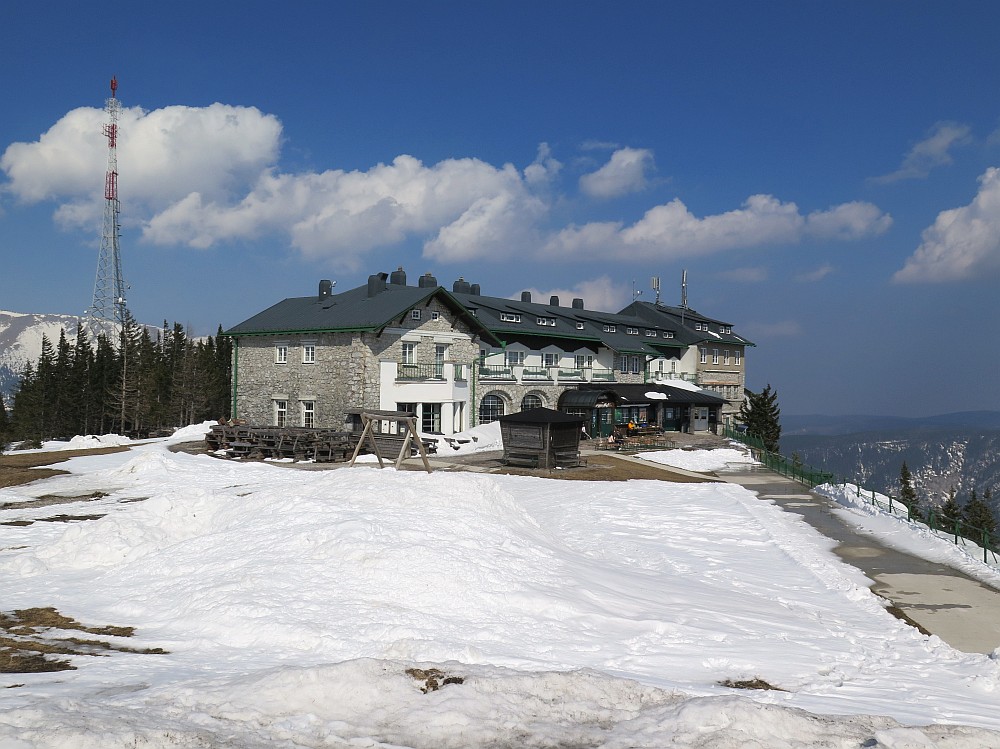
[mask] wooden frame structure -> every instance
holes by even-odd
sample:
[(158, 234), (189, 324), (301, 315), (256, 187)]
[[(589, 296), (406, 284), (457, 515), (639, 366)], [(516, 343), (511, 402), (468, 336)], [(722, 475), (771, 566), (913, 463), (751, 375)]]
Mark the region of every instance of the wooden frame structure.
[(426, 449), (422, 439), (413, 436), (417, 434), (415, 416), (408, 414), (398, 414), (374, 413), (362, 412), (361, 416), (364, 426), (361, 436), (348, 465), (354, 466), (356, 459), (367, 439), (370, 448), (378, 460), (380, 469), (385, 467), (375, 436), (373, 425), (377, 422), (389, 421), (397, 424), (397, 433), (401, 424), (405, 429), (405, 436), (395, 463), (395, 468), (399, 469), (406, 458), (410, 457), (411, 445), (415, 441), (425, 469), (429, 473), (433, 472), (428, 460)]

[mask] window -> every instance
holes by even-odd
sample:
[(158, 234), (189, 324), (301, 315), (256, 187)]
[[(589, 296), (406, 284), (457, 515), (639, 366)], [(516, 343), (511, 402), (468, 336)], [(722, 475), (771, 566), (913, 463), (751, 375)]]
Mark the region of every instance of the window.
[(712, 364), (718, 365), (719, 361), (719, 348), (713, 348), (712, 353)]
[(479, 415), (479, 422), (482, 424), (493, 422), (505, 413), (504, 406), (504, 402), (500, 396), (491, 394), (485, 396), (480, 404)]
[(278, 364), (287, 364), (288, 360), (288, 348), (287, 344), (276, 344), (275, 349), (275, 362)]
[(732, 334), (732, 326), (728, 325), (722, 325), (724, 326), (720, 326), (720, 333), (728, 334)]
[(315, 427), (315, 401), (302, 401), (301, 405), (302, 427), (311, 428)]
[(637, 374), (641, 371), (640, 368), (640, 356), (631, 356), (631, 371), (633, 374)]
[(536, 408), (541, 408), (543, 405), (542, 399), (537, 395), (533, 394), (529, 394), (524, 396), (521, 403), (521, 410), (524, 411)]
[(575, 355), (575, 364), (576, 368), (580, 369), (593, 366), (593, 355)]
[(729, 365), (730, 363), (730, 350), (724, 350), (724, 353), (723, 351), (724, 356), (723, 361), (725, 365)]
[(701, 364), (707, 364), (707, 348), (703, 347), (699, 347), (700, 361)]
[(308, 344), (303, 344), (302, 353), (302, 361), (306, 364), (312, 364), (316, 363), (316, 348), (315, 344), (310, 343)]
[(413, 309), (410, 313), (411, 320), (421, 320), (421, 310), (417, 309)]
[(741, 353), (743, 353), (739, 350), (734, 351), (734, 363), (736, 366), (740, 366), (741, 362)]
[(673, 339), (674, 337), (674, 332), (670, 331), (664, 331), (662, 335), (665, 339)]
[(417, 403), (404, 403), (400, 402), (396, 404), (396, 410), (405, 413), (416, 415), (417, 411)]
[(415, 361), (415, 343), (409, 342), (403, 342), (401, 345), (401, 360), (403, 364), (413, 364)]
[(484, 349), (480, 349), (479, 355), (479, 359), (480, 365), (485, 365), (488, 354), (488, 350)]
[(644, 334), (648, 337), (657, 337), (657, 331), (653, 330), (646, 330)]
[(518, 323), (522, 320), (520, 314), (500, 312), (500, 320), (503, 322), (511, 322)]
[(543, 353), (543, 366), (548, 367), (553, 367), (558, 365), (559, 359), (559, 354), (553, 353)]
[(507, 366), (520, 365), (524, 365), (525, 351), (509, 350), (505, 354), (505, 362)]
[(441, 433), (441, 403), (423, 403), (421, 410), (421, 431), (431, 433)]
[(443, 369), (447, 354), (448, 345), (438, 344), (435, 347), (435, 368), (436, 376), (441, 377), (443, 373)]
[(537, 325), (544, 326), (550, 326), (554, 327), (556, 324), (555, 318), (545, 317), (537, 317), (536, 320)]
[(638, 328), (632, 327), (626, 327), (626, 333), (629, 335), (639, 335), (639, 331)]
[(583, 330), (585, 326), (583, 322), (576, 322), (576, 329), (579, 330)]
[(274, 422), (277, 427), (285, 427), (287, 420), (287, 400), (273, 400), (274, 412)]
[(440, 319), (440, 313), (436, 311), (432, 311), (431, 314), (431, 319), (436, 321)]
[(607, 333), (612, 333), (616, 332), (616, 327), (615, 325), (605, 324), (603, 327), (603, 331)]

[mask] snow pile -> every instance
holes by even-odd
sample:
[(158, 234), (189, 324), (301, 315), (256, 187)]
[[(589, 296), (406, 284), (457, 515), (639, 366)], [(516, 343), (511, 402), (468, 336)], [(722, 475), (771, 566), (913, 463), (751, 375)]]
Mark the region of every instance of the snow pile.
[(50, 451), (91, 449), (127, 445), (134, 443), (130, 438), (116, 434), (106, 434), (104, 435), (97, 435), (75, 436), (68, 441), (45, 441), (41, 450)]
[[(798, 519), (736, 485), (639, 481), (603, 483), (495, 475), (346, 468), (306, 471), (168, 452), (162, 440), (118, 454), (78, 458), (67, 464), (74, 473), (34, 483), (30, 493), (105, 485), (115, 493), (87, 505), (107, 511), (98, 521), (9, 527), (0, 554), (0, 597), (6, 609), (52, 606), (88, 625), (135, 626), (136, 637), (116, 639), (131, 648), (164, 648), (166, 654), (113, 653), (104, 658), (73, 656), (74, 672), (6, 675), (0, 734), (3, 749), (122, 747), (568, 746), (713, 748), (848, 746), (980, 748), (1000, 745), (1000, 664), (984, 656), (959, 653), (935, 637), (924, 637), (887, 613), (860, 572), (834, 558), (826, 541)], [(736, 691), (720, 683), (756, 678), (787, 691)]]
[(462, 455), (503, 449), (500, 425), (498, 420), (490, 423), (477, 426), (463, 432), (455, 434), (443, 439), (439, 438), (439, 455)]
[(637, 453), (637, 457), (654, 462), (686, 470), (701, 472), (710, 472), (725, 469), (728, 465), (739, 464), (756, 464), (755, 460), (744, 450), (728, 448), (709, 450), (688, 450), (678, 449)]

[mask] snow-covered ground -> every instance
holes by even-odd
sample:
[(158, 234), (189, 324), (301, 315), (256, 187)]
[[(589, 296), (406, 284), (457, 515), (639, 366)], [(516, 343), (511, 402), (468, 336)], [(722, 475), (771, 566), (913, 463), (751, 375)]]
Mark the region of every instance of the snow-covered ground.
[[(160, 655), (115, 652), (103, 657), (73, 656), (74, 672), (2, 675), (0, 749), (158, 747), (584, 747), (847, 748), (1000, 747), (1000, 664), (989, 657), (959, 652), (889, 616), (860, 573), (836, 559), (828, 542), (798, 519), (736, 485), (638, 481), (601, 483), (465, 473), (380, 470), (369, 465), (318, 472), (168, 452), (168, 444), (200, 433), (197, 428), (111, 455), (76, 457), (60, 465), (73, 473), (0, 492), (3, 523), (51, 516), (53, 507), (15, 507), (45, 495), (109, 494), (57, 507), (65, 515), (107, 513), (97, 520), (0, 526), (0, 599), (4, 611), (49, 606), (90, 626), (134, 626), (134, 638), (106, 637), (117, 645), (168, 650)], [(784, 691), (732, 689), (722, 682), (760, 679)]]

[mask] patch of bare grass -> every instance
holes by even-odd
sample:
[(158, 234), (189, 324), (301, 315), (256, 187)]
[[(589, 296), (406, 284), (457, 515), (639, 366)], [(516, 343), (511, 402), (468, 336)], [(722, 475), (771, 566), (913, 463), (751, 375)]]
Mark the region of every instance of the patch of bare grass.
[(729, 688), (755, 690), (788, 691), (777, 687), (758, 677), (757, 678), (741, 680), (733, 680), (727, 679), (720, 682), (720, 685)]
[(128, 446), (115, 446), (104, 448), (24, 453), (13, 452), (0, 455), (0, 488), (4, 488), (26, 484), (37, 480), (67, 473), (66, 471), (38, 467), (52, 465), (78, 456), (110, 454), (129, 450)]
[(57, 632), (79, 632), (97, 637), (131, 637), (134, 633), (134, 627), (104, 626), (86, 626), (50, 607), (17, 610), (0, 614), (0, 648), (0, 673), (35, 673), (76, 669), (68, 659), (52, 656), (71, 655), (104, 656), (114, 652), (149, 654), (161, 654), (166, 652), (159, 648), (137, 649), (113, 644), (105, 640), (57, 634)]

